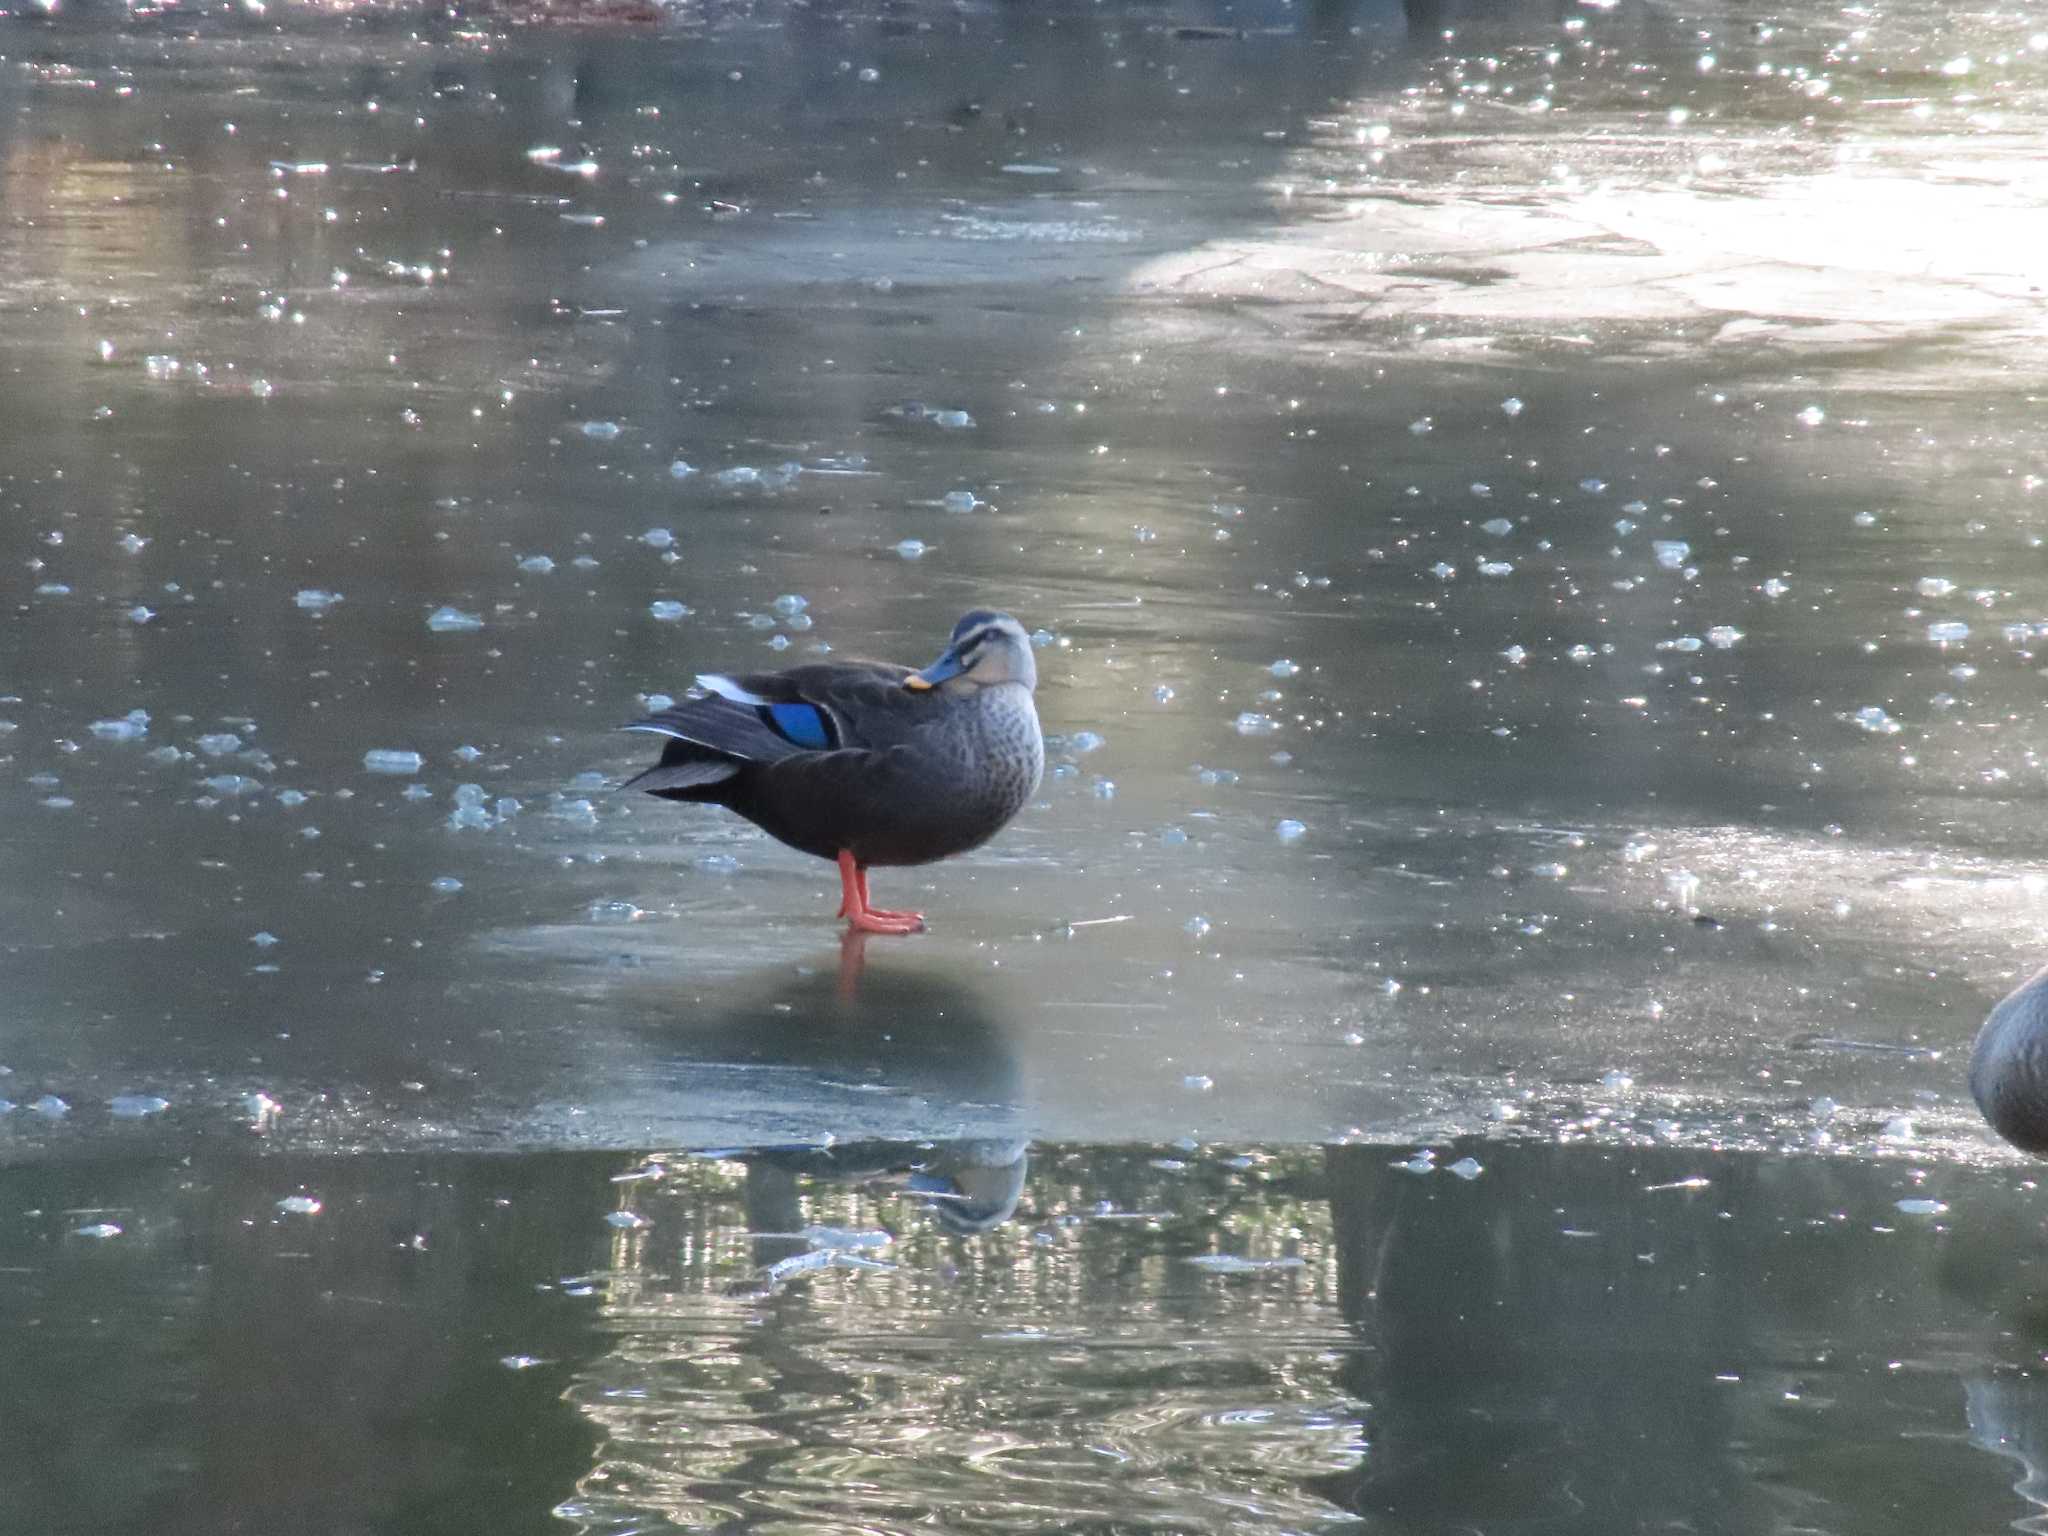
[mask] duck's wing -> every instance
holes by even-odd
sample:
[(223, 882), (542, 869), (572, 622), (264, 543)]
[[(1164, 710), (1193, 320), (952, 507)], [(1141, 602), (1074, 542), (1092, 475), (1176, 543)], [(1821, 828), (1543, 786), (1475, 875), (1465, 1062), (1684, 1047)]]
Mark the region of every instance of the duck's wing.
[(883, 663), (849, 660), (802, 665), (779, 672), (720, 677), (705, 675), (697, 680), (700, 686), (728, 699), (739, 697), (767, 710), (772, 726), (812, 750), (882, 748), (902, 742), (916, 724), (929, 721), (935, 701), (903, 686), (914, 669)]
[(624, 729), (669, 738), (661, 763), (627, 785), (647, 789), (686, 788), (727, 777), (740, 764), (772, 765), (798, 755), (858, 749), (895, 740), (901, 730), (892, 728), (900, 714), (906, 718), (920, 700), (902, 685), (910, 669), (875, 663), (844, 662), (803, 666), (783, 672), (740, 675), (702, 674), (695, 680), (704, 693), (630, 723)]

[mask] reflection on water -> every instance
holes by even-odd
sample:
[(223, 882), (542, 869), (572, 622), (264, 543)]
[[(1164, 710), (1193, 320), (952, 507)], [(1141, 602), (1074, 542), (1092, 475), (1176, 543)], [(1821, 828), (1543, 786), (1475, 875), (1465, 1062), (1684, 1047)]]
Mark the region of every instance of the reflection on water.
[[(0, 1174), (0, 1323), (11, 1343), (0, 1408), (47, 1433), (4, 1437), (10, 1532), (325, 1528), (337, 1506), (374, 1530), (868, 1529), (1310, 1530), (1364, 1519), (1388, 1530), (1995, 1530), (2035, 1512), (2042, 1440), (2039, 1191), (2008, 1172), (1700, 1153), (1464, 1142), (1432, 1149), (1037, 1146), (997, 1139), (613, 1154), (248, 1158), (216, 1149), (187, 1162), (53, 1162)], [(990, 1196), (973, 1233), (931, 1204), (920, 1171)]]

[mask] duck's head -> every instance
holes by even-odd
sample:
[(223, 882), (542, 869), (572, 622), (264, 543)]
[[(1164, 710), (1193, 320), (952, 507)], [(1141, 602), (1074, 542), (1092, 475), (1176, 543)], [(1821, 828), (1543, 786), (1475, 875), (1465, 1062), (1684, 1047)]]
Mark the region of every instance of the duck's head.
[(1028, 1141), (969, 1141), (942, 1146), (930, 1162), (910, 1172), (905, 1186), (923, 1196), (940, 1225), (959, 1236), (987, 1233), (1010, 1219), (1020, 1201), (1028, 1172)]
[(1012, 681), (1034, 690), (1038, 678), (1029, 635), (1012, 615), (989, 610), (973, 610), (962, 617), (955, 626), (945, 651), (932, 665), (905, 678), (904, 687), (918, 692), (940, 688), (959, 693)]

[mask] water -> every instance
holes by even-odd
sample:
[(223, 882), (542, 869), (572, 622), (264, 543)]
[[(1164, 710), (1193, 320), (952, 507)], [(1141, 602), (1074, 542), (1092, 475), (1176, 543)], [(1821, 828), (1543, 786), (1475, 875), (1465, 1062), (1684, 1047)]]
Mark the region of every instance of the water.
[[(76, 11), (0, 29), (0, 805), (0, 1226), (9, 1339), (47, 1353), (30, 1389), (84, 1426), (19, 1528), (217, 1527), (272, 1500), (363, 1499), (404, 1529), (634, 1524), (998, 1519), (1036, 1528), (1301, 1529), (1345, 1511), (1436, 1530), (1619, 1500), (1612, 1523), (1925, 1529), (1924, 1488), (2003, 1524), (2033, 1445), (2025, 1169), (1987, 1136), (1962, 1087), (1967, 1041), (1992, 1001), (2048, 952), (2037, 708), (2048, 448), (2031, 388), (2048, 43), (2020, 14), (1834, 13), (1335, 1), (1321, 6), (695, 9), (660, 26), (508, 27), (500, 17)], [(1051, 752), (1040, 798), (986, 850), (934, 869), (876, 872), (875, 899), (928, 912), (926, 936), (841, 944), (834, 873), (713, 812), (610, 794), (649, 749), (614, 729), (706, 674), (847, 654), (928, 663), (962, 610), (994, 604), (1032, 631)], [(1705, 1210), (1735, 1180), (1747, 1190), (1686, 1273), (1546, 1227), (1515, 1274), (1543, 1341), (1399, 1370), (1337, 1269), (1349, 1186), (1474, 1220), (1507, 1199), (1590, 1232)], [(808, 1223), (921, 1232), (884, 1272), (827, 1264), (742, 1295), (752, 1251), (730, 1194), (758, 1175), (687, 1151), (821, 1145), (1033, 1144), (1019, 1218), (940, 1238), (929, 1201), (835, 1183)], [(1623, 1479), (1642, 1421), (1735, 1450)], [(610, 1175), (665, 1158), (644, 1228), (603, 1225)], [(396, 1457), (381, 1426), (408, 1412), (482, 1459)], [(693, 1319), (603, 1368), (643, 1295)], [(1616, 1378), (1603, 1287), (1628, 1295), (1643, 1353)], [(210, 1422), (267, 1448), (226, 1468), (176, 1438)], [(1880, 1283), (1918, 1320), (1789, 1300)], [(1496, 1263), (1471, 1234), (1414, 1249), (1417, 1272)], [(1722, 1374), (1690, 1307), (1763, 1340)], [(798, 1383), (769, 1404), (747, 1351), (775, 1338)], [(1444, 1388), (1391, 1436), (1373, 1418), (1433, 1374)], [(1765, 1264), (1767, 1232), (1816, 1235), (1795, 1276)], [(876, 1490), (826, 1516), (803, 1501), (828, 1481)], [(1766, 1465), (1784, 1509), (1724, 1469)], [(1205, 1271), (1193, 1253), (1302, 1264)]]
[[(1478, 1178), (1415, 1177), (1393, 1165), (1411, 1149), (1370, 1143), (1318, 1149), (1025, 1143), (1001, 1134), (965, 1141), (634, 1154), (259, 1156), (216, 1144), (189, 1161), (119, 1155), (14, 1168), (0, 1225), (0, 1319), (11, 1341), (0, 1404), (50, 1437), (5, 1437), (10, 1530), (49, 1532), (324, 1527), (344, 1503), (363, 1529), (623, 1532), (752, 1528), (1208, 1531), (1382, 1529), (1994, 1530), (2035, 1515), (2048, 1421), (2039, 1368), (2039, 1191), (2010, 1171), (1672, 1150), (1459, 1143), (1486, 1164)], [(917, 1181), (976, 1180), (994, 1224), (956, 1236)]]

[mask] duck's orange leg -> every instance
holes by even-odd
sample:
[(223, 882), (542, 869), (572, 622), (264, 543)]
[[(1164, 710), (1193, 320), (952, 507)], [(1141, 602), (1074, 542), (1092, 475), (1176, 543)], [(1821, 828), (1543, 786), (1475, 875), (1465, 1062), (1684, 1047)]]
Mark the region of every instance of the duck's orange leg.
[(838, 915), (846, 918), (853, 929), (866, 932), (886, 934), (908, 934), (924, 929), (924, 919), (920, 913), (872, 908), (868, 902), (866, 870), (857, 864), (851, 851), (841, 851), (837, 858), (842, 880), (842, 904)]
[(871, 916), (885, 920), (908, 920), (921, 929), (925, 926), (924, 916), (921, 912), (899, 909), (884, 909), (873, 906), (869, 895), (868, 874), (866, 867), (856, 867), (857, 888), (863, 907)]

